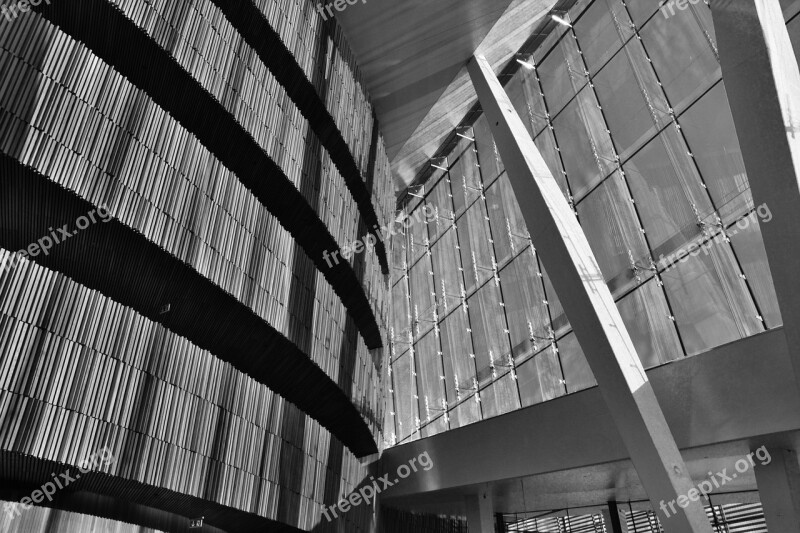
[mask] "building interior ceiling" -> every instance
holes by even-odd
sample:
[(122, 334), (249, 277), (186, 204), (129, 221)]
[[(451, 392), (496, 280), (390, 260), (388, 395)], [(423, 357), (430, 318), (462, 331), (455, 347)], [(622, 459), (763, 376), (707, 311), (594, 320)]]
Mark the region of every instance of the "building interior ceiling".
[[(648, 508), (647, 495), (630, 460), (626, 460), (500, 481), (492, 482), (493, 502), (495, 512), (512, 513), (564, 510), (563, 514), (569, 512), (574, 515), (599, 512), (598, 502), (614, 501), (621, 502), (633, 502), (633, 508)], [(731, 465), (756, 447), (751, 439), (741, 439), (682, 451), (693, 480), (708, 478), (707, 471), (721, 472), (726, 468), (731, 471)], [(384, 501), (388, 506), (409, 511), (440, 514), (463, 515), (465, 498), (469, 495), (477, 494), (481, 487), (477, 485), (395, 498)], [(727, 503), (744, 503), (749, 501), (747, 492), (756, 490), (756, 481), (752, 470), (747, 470), (714, 492), (712, 498), (716, 504)], [(800, 432), (792, 432), (784, 436), (785, 444), (800, 445)]]
[(468, 59), (475, 53), (484, 54), (496, 70), (507, 62), (530, 36), (534, 28), (555, 4), (556, 0), (457, 0), (407, 0), (400, 2), (385, 0), (368, 0), (336, 13), (360, 66), (385, 139), (397, 192), (402, 191), (414, 178), (421, 165), (433, 155), (444, 139), (459, 123), (476, 100), (465, 66)]

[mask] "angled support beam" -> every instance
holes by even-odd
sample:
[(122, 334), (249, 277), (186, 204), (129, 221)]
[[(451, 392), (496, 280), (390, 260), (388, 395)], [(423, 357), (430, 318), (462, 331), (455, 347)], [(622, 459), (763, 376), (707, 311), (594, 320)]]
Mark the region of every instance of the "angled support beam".
[[(688, 493), (693, 484), (627, 331), (581, 227), (488, 62), (481, 56), (474, 56), (468, 63), (468, 71), (489, 124), (534, 245), (539, 251), (552, 282), (598, 384), (601, 393), (645, 489), (655, 509), (664, 508), (671, 502)], [(666, 533), (711, 533), (711, 527), (700, 501), (690, 501), (684, 496), (681, 500), (687, 507), (674, 505), (675, 512), (656, 510)]]
[(781, 313), (796, 381), (800, 387), (800, 287), (798, 280), (800, 259), (797, 248), (800, 243), (800, 181), (797, 174), (800, 169), (800, 72), (781, 9), (779, 0), (713, 0), (711, 7), (723, 78), (753, 198), (756, 205), (766, 204), (774, 220), (760, 224), (761, 231)]

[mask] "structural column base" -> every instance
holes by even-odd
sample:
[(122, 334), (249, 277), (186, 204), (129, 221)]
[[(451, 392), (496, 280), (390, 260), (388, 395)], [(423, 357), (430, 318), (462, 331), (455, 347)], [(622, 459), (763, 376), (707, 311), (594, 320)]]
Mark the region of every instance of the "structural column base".
[(754, 471), (768, 530), (772, 532), (791, 532), (800, 531), (800, 468), (796, 451), (783, 448), (768, 448), (771, 460), (767, 465), (757, 464)]

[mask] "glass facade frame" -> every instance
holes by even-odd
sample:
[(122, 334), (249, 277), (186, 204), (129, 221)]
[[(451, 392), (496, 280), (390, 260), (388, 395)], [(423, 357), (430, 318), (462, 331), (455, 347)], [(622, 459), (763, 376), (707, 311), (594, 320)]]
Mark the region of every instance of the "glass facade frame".
[[(670, 20), (617, 0), (594, 0), (569, 12), (573, 27), (557, 27), (527, 61), (533, 68), (521, 68), (506, 84), (507, 93), (581, 224), (646, 369), (776, 327), (781, 323), (758, 224), (768, 222), (763, 207), (753, 204), (721, 76), (708, 5), (700, 4)], [(415, 395), (445, 402), (410, 423), (397, 415), (385, 432), (387, 446), (419, 438), (594, 386), (594, 378), (531, 241), (484, 115), (473, 126), (474, 142), (464, 138), (447, 158), (447, 170), (418, 203), (405, 206), (407, 216), (424, 205), (436, 206), (441, 216), (446, 198), (452, 200), (452, 216), (426, 223), (432, 260), (408, 266), (404, 275), (411, 280), (426, 270), (432, 279), (436, 324), (421, 327), (414, 316), (397, 331), (417, 329), (410, 338), (417, 364), (437, 364), (445, 390), (417, 388)], [(665, 48), (670, 32), (685, 34), (687, 49), (672, 57)], [(408, 247), (408, 238), (397, 234), (391, 246)], [(424, 338), (432, 327), (434, 338)]]

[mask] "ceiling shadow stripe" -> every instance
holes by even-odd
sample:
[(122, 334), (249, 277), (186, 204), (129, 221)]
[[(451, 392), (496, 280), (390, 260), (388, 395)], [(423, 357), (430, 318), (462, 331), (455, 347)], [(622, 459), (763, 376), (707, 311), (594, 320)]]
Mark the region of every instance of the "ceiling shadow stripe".
[[(117, 476), (90, 470), (62, 489), (55, 492), (51, 504), (44, 500), (39, 506), (91, 515), (134, 524), (163, 531), (192, 533), (188, 526), (189, 518), (204, 517), (204, 531), (263, 531), (287, 533), (301, 533), (301, 529), (251, 513), (193, 496)], [(0, 451), (0, 499), (17, 502), (24, 497), (30, 497), (32, 491), (51, 481), (54, 473), (77, 472), (76, 467), (49, 460), (42, 459), (18, 452)]]
[(215, 4), (258, 56), (286, 91), (330, 155), (333, 162), (341, 174), (364, 219), (368, 232), (374, 235), (377, 241), (375, 248), (383, 274), (389, 273), (385, 246), (376, 227), (380, 226), (371, 199), (371, 194), (362, 178), (361, 173), (348, 146), (323, 100), (294, 57), (264, 16), (251, 0), (234, 2), (227, 0), (211, 0)]
[(323, 253), (339, 250), (337, 243), (322, 221), (280, 168), (217, 100), (204, 89), (165, 51), (115, 7), (103, 0), (85, 0), (79, 3), (52, 3), (49, 7), (45, 4), (32, 8), (67, 34), (86, 45), (90, 50), (151, 97), (154, 102), (168, 112), (185, 128), (199, 139), (255, 196), (282, 224), (323, 274), (354, 319), (367, 346), (374, 349), (383, 345), (375, 316), (364, 290), (351, 266), (344, 261), (329, 267), (323, 257)]
[[(38, 255), (31, 259), (111, 298), (184, 337), (267, 386), (323, 425), (358, 457), (377, 453), (377, 445), (368, 426), (344, 391), (299, 348), (238, 300), (134, 230), (115, 219), (105, 223), (93, 224), (52, 248), (48, 256)], [(10, 250), (21, 250), (50, 232), (49, 227), (76, 220), (95, 207), (90, 203), (5, 154), (0, 155), (0, 246)]]

